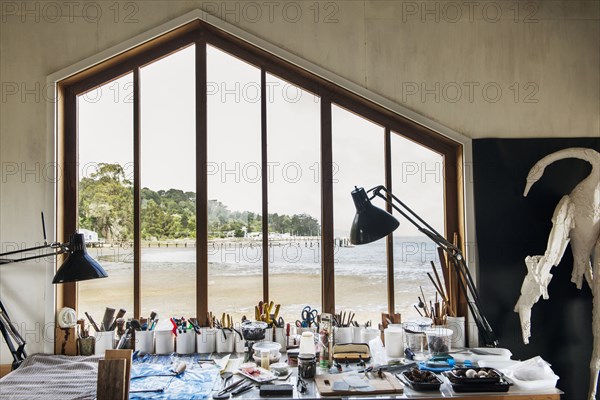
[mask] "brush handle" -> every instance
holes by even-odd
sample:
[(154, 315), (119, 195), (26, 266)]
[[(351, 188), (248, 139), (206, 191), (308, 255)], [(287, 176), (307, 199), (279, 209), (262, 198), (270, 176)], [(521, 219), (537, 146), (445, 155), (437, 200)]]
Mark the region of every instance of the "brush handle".
[(102, 329), (105, 331), (109, 331), (109, 328), (112, 326), (114, 314), (115, 314), (115, 310), (116, 309), (107, 307), (104, 314), (102, 321)]
[(115, 329), (117, 320), (124, 317), (126, 310), (122, 308), (117, 312), (117, 314), (109, 329), (107, 330), (111, 331)]

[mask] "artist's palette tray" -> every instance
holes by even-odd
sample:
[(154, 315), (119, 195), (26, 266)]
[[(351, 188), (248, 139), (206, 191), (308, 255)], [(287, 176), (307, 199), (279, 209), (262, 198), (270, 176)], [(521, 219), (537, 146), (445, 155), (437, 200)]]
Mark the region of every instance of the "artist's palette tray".
[(253, 373), (248, 372), (244, 370), (238, 370), (238, 373), (258, 383), (263, 383), (272, 381), (277, 379), (279, 376), (267, 370), (260, 367), (255, 367)]
[(508, 381), (503, 375), (498, 382), (484, 383), (466, 383), (458, 381), (452, 374), (448, 372), (444, 372), (443, 375), (450, 381), (451, 387), (454, 392), (467, 392), (471, 393), (482, 392), (507, 392), (512, 384), (512, 382)]

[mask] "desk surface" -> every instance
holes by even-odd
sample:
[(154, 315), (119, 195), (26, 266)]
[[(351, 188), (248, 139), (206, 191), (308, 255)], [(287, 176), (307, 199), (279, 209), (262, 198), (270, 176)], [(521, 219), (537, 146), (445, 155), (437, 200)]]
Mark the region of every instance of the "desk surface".
[[(321, 396), (317, 389), (313, 379), (306, 379), (306, 389), (305, 393), (299, 393), (297, 385), (297, 367), (289, 367), (292, 372), (286, 379), (269, 382), (273, 384), (292, 384), (294, 388), (293, 399), (355, 399), (359, 400), (370, 399), (438, 399), (442, 398), (472, 400), (484, 399), (501, 400), (559, 400), (561, 392), (557, 389), (542, 391), (522, 391), (512, 386), (507, 393), (455, 393), (446, 378), (442, 376), (443, 384), (438, 392), (421, 392), (405, 387), (403, 394), (385, 395), (375, 395), (367, 393), (349, 396)], [(189, 366), (184, 375), (194, 376), (195, 372), (203, 368), (198, 364), (199, 355), (191, 356), (173, 355), (167, 356), (151, 356), (148, 361), (155, 364), (159, 359), (164, 363), (184, 362)], [(254, 388), (231, 399), (255, 399), (260, 398), (258, 384)], [(210, 392), (209, 398), (222, 389), (222, 384), (218, 379), (207, 388)], [(231, 360), (227, 369), (232, 371), (237, 369), (241, 359)], [(233, 380), (228, 383), (239, 380), (249, 380), (241, 375), (234, 375)], [(324, 369), (317, 368), (317, 373), (326, 373)], [(282, 397), (262, 397), (274, 400)], [(200, 358), (206, 360), (207, 354)], [(172, 386), (178, 379), (174, 378)], [(235, 358), (242, 355), (232, 355)], [(152, 398), (143, 396), (138, 398)], [(218, 360), (220, 355), (215, 355)]]
[[(299, 393), (297, 387), (297, 368), (291, 367), (293, 374), (284, 381), (274, 381), (273, 384), (293, 384), (294, 388), (294, 393), (293, 398), (298, 399), (355, 399), (359, 400), (370, 399), (417, 399), (422, 400), (446, 398), (452, 399), (475, 400), (483, 399), (502, 400), (559, 400), (562, 392), (555, 388), (550, 390), (536, 391), (526, 391), (511, 387), (507, 393), (457, 393), (452, 390), (450, 385), (446, 378), (441, 378), (444, 382), (438, 392), (431, 392), (415, 391), (405, 386), (403, 394), (387, 395), (371, 395), (367, 393), (359, 395), (345, 396), (320, 396), (313, 379), (309, 379), (305, 380), (307, 389), (305, 393)], [(258, 386), (257, 387), (235, 398), (241, 399), (255, 399), (260, 398)], [(325, 371), (318, 369), (318, 373), (325, 373)], [(279, 399), (276, 397), (269, 397), (269, 399)]]

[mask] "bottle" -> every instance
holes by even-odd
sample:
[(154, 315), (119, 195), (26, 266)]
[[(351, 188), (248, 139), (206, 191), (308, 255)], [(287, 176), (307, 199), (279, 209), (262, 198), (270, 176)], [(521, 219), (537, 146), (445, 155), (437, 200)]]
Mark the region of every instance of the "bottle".
[(269, 363), (270, 351), (268, 350), (262, 350), (261, 353), (261, 367), (268, 370), (269, 368)]

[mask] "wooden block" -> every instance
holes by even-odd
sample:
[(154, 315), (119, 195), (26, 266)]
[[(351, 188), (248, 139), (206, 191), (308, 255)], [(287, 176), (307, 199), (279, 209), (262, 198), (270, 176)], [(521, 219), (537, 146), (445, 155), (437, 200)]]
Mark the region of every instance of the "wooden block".
[(374, 390), (367, 392), (361, 392), (355, 389), (349, 389), (346, 391), (333, 391), (333, 385), (335, 381), (343, 381), (346, 376), (356, 376), (360, 378), (364, 375), (355, 373), (335, 374), (326, 374), (314, 376), (315, 384), (321, 396), (349, 396), (362, 395), (393, 394), (398, 394), (403, 393), (403, 385), (394, 375), (384, 372), (383, 374), (383, 378), (376, 377), (370, 374), (368, 382), (374, 389)]
[(77, 356), (77, 342), (76, 327), (63, 329), (57, 326), (55, 328), (55, 346), (54, 350), (56, 355), (62, 355)]
[(120, 359), (124, 359), (126, 363), (125, 376), (125, 383), (126, 381), (125, 389), (126, 399), (130, 398), (129, 397), (130, 376), (132, 360), (132, 356), (133, 350), (129, 349), (107, 349), (105, 352), (105, 359), (107, 360)]
[(97, 400), (124, 400), (128, 399), (128, 395), (126, 393), (127, 382), (126, 373), (126, 360), (122, 358), (120, 359), (103, 359), (99, 360), (98, 367), (97, 392)]

